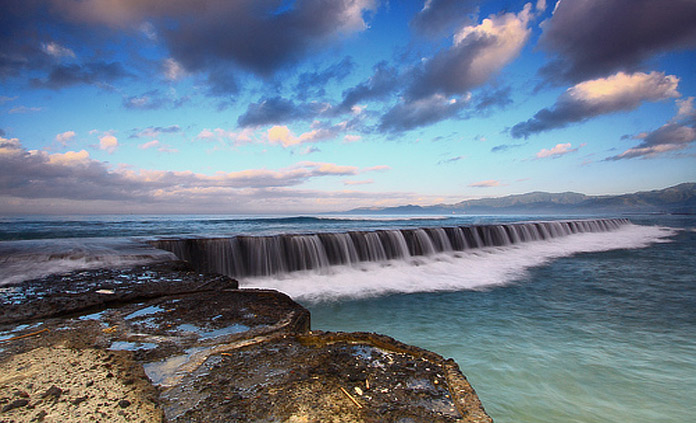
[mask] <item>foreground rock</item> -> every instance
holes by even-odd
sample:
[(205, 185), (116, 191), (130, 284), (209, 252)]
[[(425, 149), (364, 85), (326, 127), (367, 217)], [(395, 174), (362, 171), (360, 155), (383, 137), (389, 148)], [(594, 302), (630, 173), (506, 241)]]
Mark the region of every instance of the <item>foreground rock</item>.
[[(131, 270), (90, 272), (61, 277), (57, 289), (55, 279), (34, 282), (10, 292), (0, 293), (0, 306), (11, 304), (11, 312), (5, 312), (0, 327), (0, 422), (46, 421), (51, 422), (105, 421), (186, 422), (491, 422), (474, 392), (453, 361), (376, 334), (311, 332), (309, 312), (280, 292), (236, 289), (235, 282), (220, 276), (200, 275), (179, 264), (172, 266), (139, 267)], [(50, 306), (38, 306), (45, 298), (52, 298)]]

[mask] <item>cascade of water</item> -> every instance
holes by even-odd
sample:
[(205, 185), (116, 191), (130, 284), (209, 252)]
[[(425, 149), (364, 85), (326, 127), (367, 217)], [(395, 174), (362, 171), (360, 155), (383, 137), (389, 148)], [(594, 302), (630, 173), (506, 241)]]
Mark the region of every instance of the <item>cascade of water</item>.
[(309, 234), (284, 234), (272, 236), (241, 236), (223, 239), (165, 239), (150, 242), (154, 247), (170, 251), (183, 260), (189, 261), (199, 270), (218, 272), (236, 277), (255, 276), (264, 276), (301, 270), (322, 269), (334, 265), (350, 265), (362, 262), (375, 262), (468, 249), (510, 245), (523, 242), (540, 241), (585, 232), (604, 232), (618, 229), (622, 225), (630, 223), (629, 219), (599, 219), (593, 220), (539, 222), (453, 227), (445, 227)]

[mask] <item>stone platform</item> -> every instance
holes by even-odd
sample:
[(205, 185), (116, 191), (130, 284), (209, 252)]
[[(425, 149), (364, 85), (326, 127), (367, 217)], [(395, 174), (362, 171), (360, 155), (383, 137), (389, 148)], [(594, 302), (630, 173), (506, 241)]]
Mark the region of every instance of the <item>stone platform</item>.
[(476, 395), (454, 361), (384, 336), (368, 333), (330, 333), (310, 331), (310, 313), (281, 292), (262, 290), (240, 290), (232, 278), (196, 273), (182, 263), (125, 269), (92, 271), (56, 276), (0, 290), (0, 422), (80, 422), (85, 421), (134, 422), (491, 422)]

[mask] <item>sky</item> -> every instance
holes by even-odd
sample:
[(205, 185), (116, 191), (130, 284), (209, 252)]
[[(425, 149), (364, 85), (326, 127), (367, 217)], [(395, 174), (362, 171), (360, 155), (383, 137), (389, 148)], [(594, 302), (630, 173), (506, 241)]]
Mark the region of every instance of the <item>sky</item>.
[(537, 191), (613, 194), (659, 189), (696, 179), (696, 0), (538, 0), (532, 1), (412, 0), (3, 0), (0, 4), (0, 214), (181, 213), (297, 214), (413, 204), (427, 205)]

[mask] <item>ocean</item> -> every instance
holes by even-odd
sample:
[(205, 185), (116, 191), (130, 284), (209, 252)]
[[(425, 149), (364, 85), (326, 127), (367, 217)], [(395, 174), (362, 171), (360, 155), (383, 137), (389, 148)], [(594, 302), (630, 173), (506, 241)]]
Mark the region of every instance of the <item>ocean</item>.
[[(0, 218), (0, 287), (31, 278), (83, 268), (108, 267), (171, 260), (175, 255), (156, 246), (198, 257), (238, 277), (242, 286), (272, 288), (285, 292), (311, 311), (313, 329), (339, 331), (374, 331), (455, 359), (477, 392), (489, 414), (499, 423), (526, 422), (689, 422), (696, 413), (696, 216), (627, 216), (600, 224), (578, 223), (599, 218), (584, 216), (374, 216), (370, 217), (178, 216), (26, 216)], [(236, 257), (220, 263), (200, 249)]]

